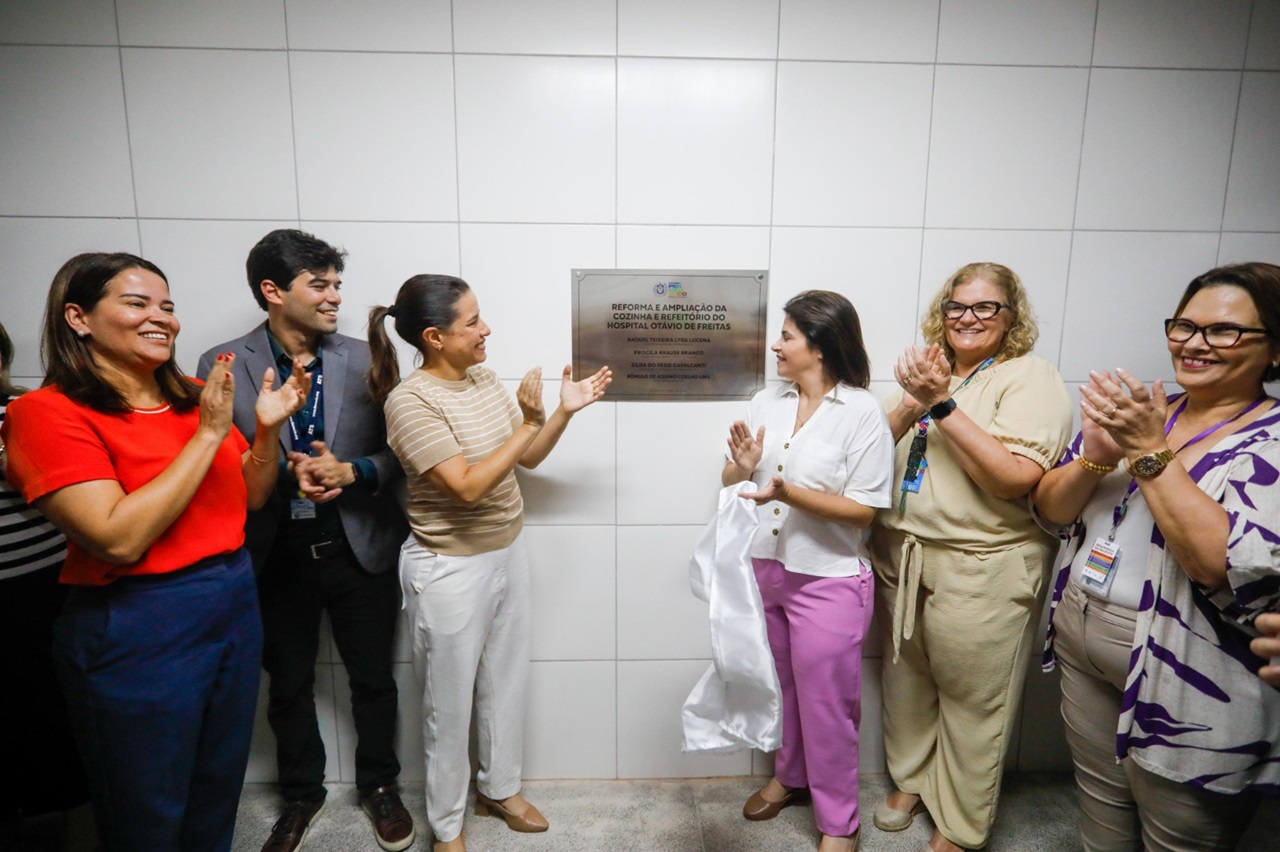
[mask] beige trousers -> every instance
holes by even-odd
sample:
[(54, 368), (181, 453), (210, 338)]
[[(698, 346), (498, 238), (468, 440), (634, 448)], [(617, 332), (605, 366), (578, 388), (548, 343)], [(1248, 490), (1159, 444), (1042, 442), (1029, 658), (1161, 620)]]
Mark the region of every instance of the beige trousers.
[[(882, 691), (885, 745), (888, 770), (899, 790), (921, 796), (942, 836), (962, 847), (979, 848), (985, 845), (995, 817), (1005, 756), (1020, 702), (1054, 546), (1036, 542), (993, 553), (973, 553), (927, 544), (897, 532), (878, 529), (873, 537), (872, 556), (877, 575), (877, 618), (885, 640)], [(898, 624), (899, 659), (893, 661), (894, 623)], [(900, 577), (905, 586), (899, 599)]]
[(520, 792), (525, 698), (529, 667), (529, 568), (522, 534), (508, 548), (471, 556), (444, 556), (425, 550), (411, 534), (402, 548), (399, 567), (411, 631), (414, 665), (423, 683), (423, 724), (427, 818), (437, 841), (451, 841), (461, 833), (471, 769), (468, 752), (473, 700), (478, 750), (477, 790), (493, 799), (503, 799)]
[(1142, 768), (1130, 758), (1117, 762), (1115, 755), (1116, 732), (1136, 622), (1136, 612), (1089, 596), (1071, 582), (1055, 612), (1056, 652), (1061, 667), (1062, 711), (1073, 759), (1082, 814), (1082, 842), (1086, 852), (1128, 852), (1145, 848), (1154, 852), (1202, 852), (1234, 849), (1260, 802), (1256, 796), (1227, 796), (1176, 782)]

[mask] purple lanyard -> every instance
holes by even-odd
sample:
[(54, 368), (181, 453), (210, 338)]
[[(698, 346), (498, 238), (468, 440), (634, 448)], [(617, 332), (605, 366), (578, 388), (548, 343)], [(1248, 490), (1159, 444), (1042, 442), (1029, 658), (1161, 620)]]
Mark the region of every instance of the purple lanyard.
[[(1174, 452), (1176, 454), (1208, 437), (1220, 429), (1244, 416), (1256, 408), (1269, 398), (1264, 392), (1259, 398), (1231, 417), (1203, 431), (1185, 443)], [(1129, 500), (1138, 488), (1138, 480), (1135, 475), (1131, 480), (1120, 503), (1113, 511), (1113, 523), (1108, 539), (1113, 541), (1119, 526), (1126, 514)], [(1167, 423), (1164, 430), (1164, 437), (1168, 437), (1180, 416), (1188, 405), (1189, 398), (1184, 397), (1181, 403)]]

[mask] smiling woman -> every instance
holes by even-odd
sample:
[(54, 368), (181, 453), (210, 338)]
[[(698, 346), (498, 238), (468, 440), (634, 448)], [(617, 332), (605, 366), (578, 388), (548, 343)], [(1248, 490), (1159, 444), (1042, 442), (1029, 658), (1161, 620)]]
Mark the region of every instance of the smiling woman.
[(1030, 353), (1038, 331), (1019, 276), (1002, 264), (974, 263), (961, 268), (938, 291), (921, 325), (927, 346), (907, 348), (894, 368), (902, 396), (889, 401), (889, 420), (897, 446), (895, 472), (896, 508), (879, 512), (872, 536), (872, 555), (877, 574), (877, 619), (894, 654), (881, 673), (887, 766), (898, 789), (874, 813), (875, 824), (884, 830), (905, 830), (916, 814), (927, 808), (936, 826), (930, 845), (937, 852), (984, 846), (995, 818), (1000, 777), (1025, 678), (1025, 666), (1056, 541), (1035, 524), (1024, 497), (1065, 449), (1071, 422), (1070, 401), (1056, 368)]
[(73, 588), (55, 628), (54, 658), (90, 786), (102, 842), (111, 850), (180, 849), (184, 852), (224, 852), (230, 845), (252, 728), (261, 652), (261, 632), (252, 569), (241, 546), (247, 506), (261, 504), (275, 481), (275, 446), (281, 424), (304, 400), (309, 381), (299, 367), (276, 392), (268, 373), (257, 401), (258, 431), (252, 448), (232, 425), (231, 356), (223, 356), (203, 387), (181, 374), (172, 354), (179, 328), (165, 275), (153, 264), (131, 254), (78, 254), (61, 267), (49, 289), (42, 340), (47, 384), (11, 402), (3, 427), (10, 481), (68, 537), (68, 548), (60, 580)]
[(1095, 372), (1081, 392), (1082, 428), (1062, 462), (1040, 481), (1032, 496), (1041, 517), (1070, 529), (1071, 537), (1054, 593), (1049, 664), (1061, 663), (1062, 708), (1082, 806), (1085, 849), (1233, 849), (1260, 799), (1280, 788), (1280, 694), (1254, 677), (1263, 662), (1247, 652), (1258, 614), (1280, 607), (1280, 494), (1275, 474), (1280, 465), (1280, 414), (1263, 385), (1280, 377), (1280, 266), (1251, 263), (1213, 269), (1190, 282), (1165, 328), (1166, 344), (1182, 394), (1168, 398), (1159, 379), (1149, 387), (1127, 371)]

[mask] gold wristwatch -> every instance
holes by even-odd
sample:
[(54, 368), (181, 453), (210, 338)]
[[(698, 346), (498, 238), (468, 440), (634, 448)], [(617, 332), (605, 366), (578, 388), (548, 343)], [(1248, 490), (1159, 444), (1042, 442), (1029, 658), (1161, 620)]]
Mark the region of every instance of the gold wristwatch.
[(1160, 474), (1175, 457), (1174, 450), (1166, 449), (1159, 452), (1143, 454), (1135, 458), (1128, 463), (1128, 469), (1134, 476), (1142, 478), (1152, 478)]

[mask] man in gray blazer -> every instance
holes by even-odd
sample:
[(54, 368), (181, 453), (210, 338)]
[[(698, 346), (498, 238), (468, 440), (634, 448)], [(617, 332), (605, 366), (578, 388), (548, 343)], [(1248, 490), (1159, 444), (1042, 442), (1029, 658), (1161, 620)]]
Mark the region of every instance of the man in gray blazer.
[(333, 637), (350, 678), (354, 722), (357, 734), (356, 783), (380, 847), (395, 852), (413, 844), (414, 826), (395, 788), (400, 766), (393, 747), (398, 693), (392, 670), (393, 637), (399, 612), (398, 551), (409, 530), (394, 493), (404, 474), (386, 442), (382, 408), (371, 402), (364, 383), (371, 362), (367, 343), (336, 333), (344, 252), (303, 231), (283, 229), (270, 232), (251, 250), (246, 265), (250, 288), (268, 320), (245, 335), (213, 348), (201, 357), (197, 375), (205, 377), (220, 352), (236, 355), (234, 423), (251, 442), (256, 422), (253, 405), (267, 366), (286, 378), (296, 360), (312, 375), (312, 391), (304, 408), (282, 427), (277, 489), (265, 506), (247, 517), (246, 542), (257, 571), (264, 632), (264, 667), (270, 678), (268, 719), (276, 736), (279, 785), (286, 806), (262, 852), (296, 852), (323, 808), (326, 756), (316, 717), (314, 682), (321, 612), (328, 611)]

